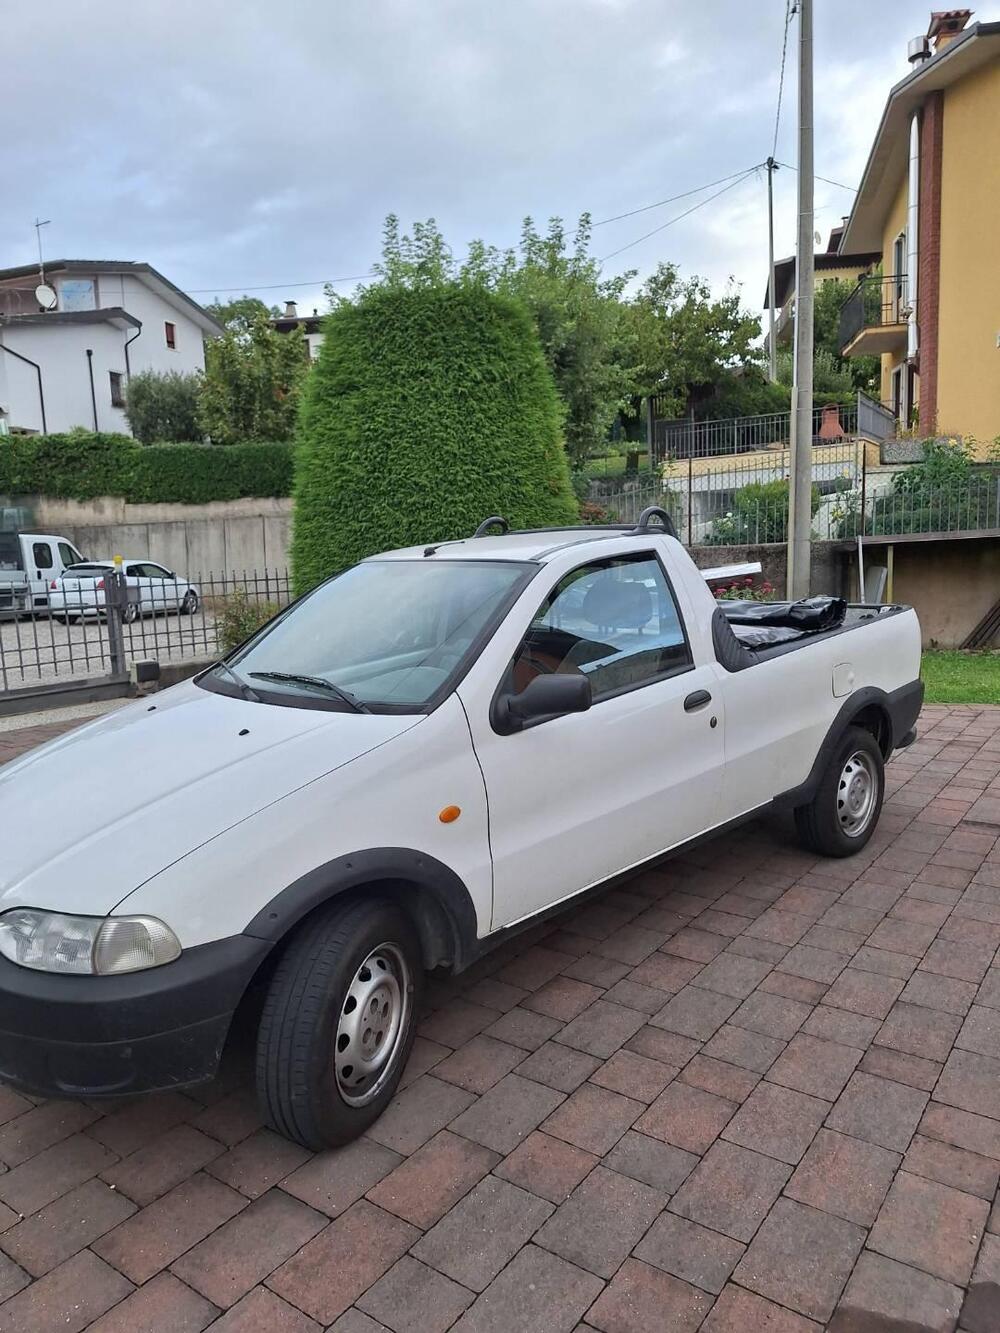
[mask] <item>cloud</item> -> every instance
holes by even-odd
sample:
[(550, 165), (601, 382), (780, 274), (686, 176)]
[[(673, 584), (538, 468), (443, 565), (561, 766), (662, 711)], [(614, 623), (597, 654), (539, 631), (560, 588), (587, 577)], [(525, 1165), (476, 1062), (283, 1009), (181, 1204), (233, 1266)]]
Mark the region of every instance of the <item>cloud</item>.
[[(434, 215), (457, 252), (474, 236), (498, 245), (515, 244), (523, 216), (609, 217), (761, 162), (770, 151), (785, 5), (779, 0), (713, 0), (701, 6), (674, 0), (507, 0), (501, 5), (471, 4), (467, 0), (245, 1), (237, 7), (194, 0), (47, 0), (41, 24), (38, 6), (9, 6), (4, 18), (6, 131), (1, 152), (6, 191), (0, 218), (0, 264), (32, 262), (35, 215), (53, 219), (45, 240), (50, 257), (142, 258), (191, 291), (310, 282), (311, 287), (276, 289), (273, 300), (298, 295), (307, 308), (320, 302), (322, 279), (365, 272), (377, 257), (382, 220), (392, 210), (405, 222)], [(906, 73), (905, 41), (927, 25), (927, 0), (898, 0), (891, 6), (844, 0), (837, 7), (817, 5), (816, 62), (817, 168), (833, 179), (856, 185), (890, 84)], [(733, 273), (755, 305), (766, 280), (766, 220), (764, 183), (752, 177), (719, 200), (609, 261), (610, 271), (649, 270), (666, 258), (721, 285)], [(618, 249), (688, 205), (684, 202), (599, 229), (597, 254)], [(781, 170), (776, 177), (777, 248), (788, 254), (795, 238), (794, 172)], [(790, 41), (778, 157), (795, 163), (795, 34)], [(850, 205), (851, 194), (818, 185), (817, 219), (823, 233)]]

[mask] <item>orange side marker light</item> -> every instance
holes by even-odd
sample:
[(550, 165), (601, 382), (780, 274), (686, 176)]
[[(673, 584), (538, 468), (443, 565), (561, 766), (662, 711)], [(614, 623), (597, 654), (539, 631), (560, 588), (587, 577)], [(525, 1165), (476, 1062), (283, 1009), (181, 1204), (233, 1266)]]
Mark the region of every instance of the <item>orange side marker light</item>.
[(451, 823), (457, 820), (461, 813), (461, 809), (456, 805), (448, 805), (440, 811), (438, 817), (441, 822), (447, 824)]

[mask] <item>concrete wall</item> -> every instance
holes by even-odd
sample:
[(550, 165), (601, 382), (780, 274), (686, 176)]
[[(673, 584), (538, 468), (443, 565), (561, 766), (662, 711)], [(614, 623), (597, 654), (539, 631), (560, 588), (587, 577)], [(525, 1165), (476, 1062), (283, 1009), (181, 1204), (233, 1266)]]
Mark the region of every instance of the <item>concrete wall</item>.
[[(779, 597), (784, 597), (787, 569), (787, 547), (782, 543), (749, 546), (693, 546), (688, 549), (697, 566), (702, 569), (731, 564), (758, 561), (763, 565), (759, 581), (769, 581), (778, 592)], [(817, 542), (812, 545), (812, 557), (810, 586), (813, 593), (851, 597), (855, 594), (847, 585), (847, 566), (835, 543)]]
[(108, 559), (117, 554), (134, 557), (146, 556), (190, 577), (244, 570), (286, 569), (288, 562), (292, 507), (291, 499), (247, 499), (195, 505), (167, 504), (130, 504), (112, 496), (84, 502), (37, 497), (26, 502), (33, 513), (34, 527), (68, 537), (90, 559)]
[[(893, 600), (913, 605), (918, 612), (925, 646), (958, 647), (1000, 596), (1000, 539), (990, 538), (970, 540), (940, 540), (895, 545), (894, 557)], [(866, 547), (866, 562), (885, 563), (885, 548)]]
[(945, 90), (942, 171), (937, 417), (940, 430), (971, 435), (984, 444), (1000, 434), (1000, 266), (997, 262), (997, 240), (1000, 218), (1000, 64), (994, 61)]

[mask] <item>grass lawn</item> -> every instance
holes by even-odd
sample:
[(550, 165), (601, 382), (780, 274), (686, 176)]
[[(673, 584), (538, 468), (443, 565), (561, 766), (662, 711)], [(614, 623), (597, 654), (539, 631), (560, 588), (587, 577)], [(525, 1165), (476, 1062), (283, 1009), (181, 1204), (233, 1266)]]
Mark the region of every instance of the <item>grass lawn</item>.
[(926, 688), (925, 700), (929, 703), (958, 704), (1000, 704), (1000, 652), (924, 651), (921, 672)]

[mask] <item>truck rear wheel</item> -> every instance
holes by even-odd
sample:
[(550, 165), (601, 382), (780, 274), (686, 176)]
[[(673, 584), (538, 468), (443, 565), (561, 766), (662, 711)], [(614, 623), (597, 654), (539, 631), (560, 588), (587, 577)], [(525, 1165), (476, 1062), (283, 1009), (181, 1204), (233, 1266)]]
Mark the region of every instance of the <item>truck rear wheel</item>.
[(795, 809), (795, 820), (800, 839), (806, 847), (825, 856), (844, 857), (856, 853), (868, 842), (878, 822), (884, 795), (884, 763), (877, 740), (865, 729), (851, 726), (834, 750), (811, 803)]
[(416, 1010), (423, 981), (423, 962), (419, 942), (407, 917), (391, 903), (377, 900), (334, 908), (307, 921), (284, 951), (267, 991), (258, 1033), (256, 1067), (258, 1095), (267, 1120), (278, 1132), (312, 1150), (342, 1145), (356, 1138), (377, 1119), (393, 1096), (413, 1043)]

